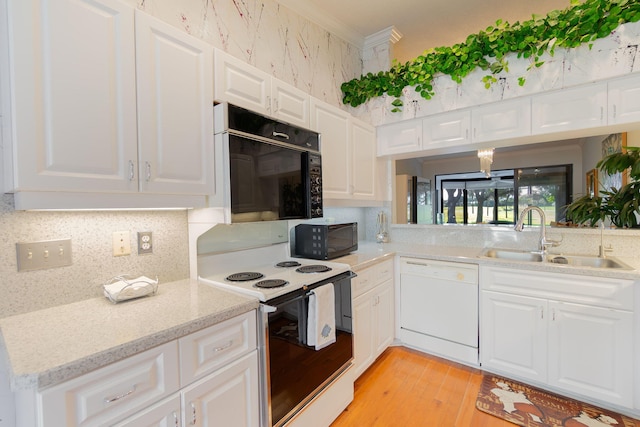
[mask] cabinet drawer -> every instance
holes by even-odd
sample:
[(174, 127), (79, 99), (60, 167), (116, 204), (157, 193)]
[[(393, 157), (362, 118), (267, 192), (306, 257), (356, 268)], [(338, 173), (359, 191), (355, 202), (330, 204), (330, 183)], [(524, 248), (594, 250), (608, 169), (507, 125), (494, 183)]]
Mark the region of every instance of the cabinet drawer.
[(256, 312), (252, 311), (179, 339), (180, 359), (180, 380), (183, 387), (221, 367), (225, 364), (257, 348), (257, 335)]
[(634, 281), (626, 279), (617, 279), (613, 278), (544, 272), (493, 267), (481, 267), (481, 289), (514, 294), (603, 307), (624, 310), (634, 310), (633, 294)]
[(364, 269), (357, 272), (357, 277), (352, 282), (352, 298), (355, 298), (367, 292), (367, 291), (380, 284), (393, 279), (393, 260), (390, 259), (376, 264), (370, 267)]
[(377, 264), (372, 267), (373, 272), (374, 276), (374, 280), (376, 284), (380, 284), (393, 279), (393, 260), (388, 260)]
[(179, 389), (178, 366), (178, 354), (176, 341), (168, 343), (45, 390), (38, 394), (42, 408), (43, 426), (83, 426), (110, 425), (114, 422), (120, 420), (174, 392)]

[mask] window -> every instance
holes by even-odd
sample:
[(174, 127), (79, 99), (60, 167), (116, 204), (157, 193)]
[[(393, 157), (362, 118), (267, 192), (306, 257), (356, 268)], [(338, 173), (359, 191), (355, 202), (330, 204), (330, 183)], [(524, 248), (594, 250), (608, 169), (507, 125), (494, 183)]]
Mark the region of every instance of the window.
[[(564, 216), (564, 207), (570, 202), (569, 197), (572, 192), (572, 165), (566, 165), (493, 171), (488, 179), (483, 173), (477, 172), (464, 174), (436, 175), (439, 212), (443, 213), (445, 223), (454, 224), (515, 224), (519, 211), (529, 205), (539, 206), (545, 211), (548, 222), (561, 220)], [(524, 223), (535, 225), (539, 221), (536, 216), (530, 216)]]

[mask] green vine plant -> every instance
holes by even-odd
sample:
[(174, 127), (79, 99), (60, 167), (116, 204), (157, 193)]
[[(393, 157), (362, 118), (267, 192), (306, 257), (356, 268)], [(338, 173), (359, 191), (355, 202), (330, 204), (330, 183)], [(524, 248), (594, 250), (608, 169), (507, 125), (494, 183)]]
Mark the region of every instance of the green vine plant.
[[(395, 61), (389, 71), (381, 71), (376, 74), (370, 73), (342, 84), (343, 103), (355, 107), (365, 103), (369, 100), (386, 94), (396, 99), (392, 103), (394, 112), (401, 111), (403, 88), (412, 86), (419, 95), (428, 100), (434, 95), (433, 78), (439, 75), (449, 75), (456, 83), (461, 83), (464, 77), (478, 68), (490, 72), (481, 80), (487, 89), (497, 81), (495, 75), (508, 69), (507, 55), (516, 53), (518, 58), (528, 58), (531, 62), (529, 69), (543, 65), (541, 58), (546, 52), (553, 57), (556, 48), (574, 48), (587, 43), (591, 49), (593, 40), (609, 36), (620, 24), (640, 21), (640, 2), (636, 0), (584, 0), (570, 0), (570, 6), (564, 10), (553, 10), (545, 16), (533, 15), (530, 20), (513, 24), (500, 20), (485, 30), (468, 36), (465, 42), (448, 47), (440, 47), (429, 49), (415, 59), (402, 64)], [(525, 84), (526, 78), (522, 76), (517, 79), (520, 86)]]

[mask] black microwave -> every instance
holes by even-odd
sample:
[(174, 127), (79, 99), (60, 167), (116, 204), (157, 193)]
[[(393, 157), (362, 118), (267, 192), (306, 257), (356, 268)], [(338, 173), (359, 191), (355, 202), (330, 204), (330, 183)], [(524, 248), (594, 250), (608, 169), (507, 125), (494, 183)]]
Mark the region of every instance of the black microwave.
[(295, 256), (298, 257), (323, 260), (328, 260), (340, 257), (348, 254), (358, 249), (358, 239), (357, 222), (352, 223), (330, 224), (300, 224), (295, 227)]

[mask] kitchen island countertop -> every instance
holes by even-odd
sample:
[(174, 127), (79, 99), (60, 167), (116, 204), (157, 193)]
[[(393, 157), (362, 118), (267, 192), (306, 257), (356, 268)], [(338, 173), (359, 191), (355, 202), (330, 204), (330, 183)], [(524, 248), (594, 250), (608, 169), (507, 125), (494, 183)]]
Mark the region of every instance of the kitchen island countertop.
[(252, 310), (258, 307), (257, 299), (214, 288), (191, 278), (178, 281), (160, 284), (156, 295), (113, 304), (105, 298), (95, 298), (0, 319), (1, 344), (8, 360), (8, 373), (12, 389), (41, 388), (54, 385), (117, 361)]

